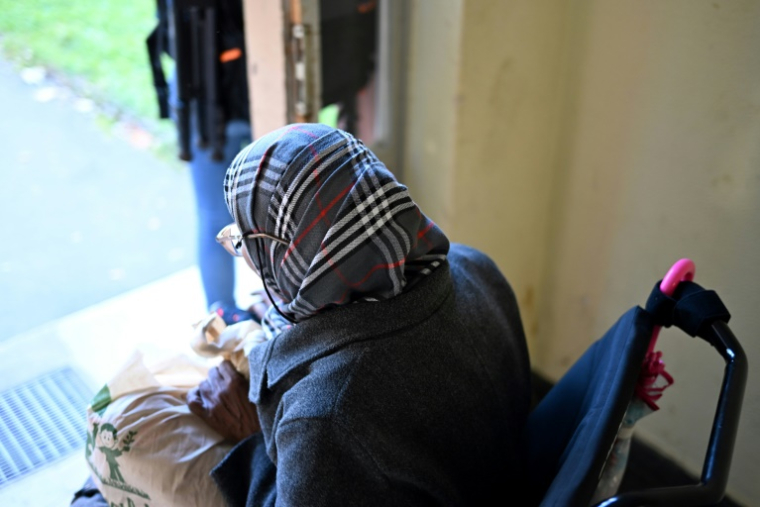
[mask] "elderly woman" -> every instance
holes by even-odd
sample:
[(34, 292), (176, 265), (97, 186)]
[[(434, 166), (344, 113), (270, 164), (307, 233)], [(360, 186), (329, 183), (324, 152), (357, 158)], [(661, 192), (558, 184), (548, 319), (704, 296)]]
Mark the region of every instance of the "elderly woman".
[(320, 124), (294, 124), (268, 134), (241, 151), (227, 172), (224, 195), (235, 223), (221, 231), (219, 241), (234, 255), (241, 255), (261, 277), (274, 302), (263, 320), (268, 340), (250, 352), (250, 383), (224, 362), (189, 397), (190, 408), (224, 436), (239, 443), (211, 473), (230, 505), (346, 506), (451, 505), (467, 506), (500, 503), (521, 489), (524, 473), (523, 431), (529, 408), (529, 361), (518, 308), (509, 284), (489, 257), (469, 247), (450, 243), (439, 227), (421, 212), (407, 191), (363, 143), (345, 132)]

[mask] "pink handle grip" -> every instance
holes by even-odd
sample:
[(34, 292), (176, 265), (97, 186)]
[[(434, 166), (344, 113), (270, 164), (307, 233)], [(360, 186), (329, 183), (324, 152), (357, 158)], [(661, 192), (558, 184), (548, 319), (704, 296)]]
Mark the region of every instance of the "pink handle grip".
[[(660, 289), (665, 295), (669, 296), (673, 295), (679, 283), (683, 281), (693, 281), (695, 273), (695, 265), (693, 261), (687, 258), (682, 258), (672, 265), (660, 284)], [(649, 347), (649, 352), (652, 353), (654, 349), (661, 327), (655, 325)]]
[(694, 279), (695, 271), (695, 263), (686, 257), (677, 261), (670, 269), (660, 284), (660, 289), (666, 296), (672, 296), (680, 282), (685, 281), (691, 281)]
[[(673, 377), (665, 371), (665, 365), (661, 359), (662, 352), (655, 352), (654, 350), (661, 327), (656, 325), (653, 330), (647, 353), (636, 388), (637, 395), (653, 410), (659, 410), (656, 402), (662, 396), (662, 392), (674, 382)], [(659, 289), (667, 296), (672, 297), (679, 283), (693, 280), (695, 273), (695, 264), (689, 258), (683, 258), (674, 263), (660, 284)], [(656, 388), (656, 383), (661, 377), (667, 384)]]

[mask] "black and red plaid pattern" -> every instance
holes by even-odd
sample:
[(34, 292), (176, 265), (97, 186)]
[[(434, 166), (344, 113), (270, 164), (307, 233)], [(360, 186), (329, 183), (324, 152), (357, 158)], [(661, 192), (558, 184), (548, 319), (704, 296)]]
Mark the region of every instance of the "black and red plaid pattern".
[(421, 212), (407, 191), (363, 143), (346, 132), (320, 124), (294, 124), (277, 130), (259, 139), (240, 152), (228, 170), (225, 181), (225, 196), (229, 210), (243, 233), (262, 232), (287, 240), (288, 246), (266, 239), (246, 239), (246, 246), (264, 281), (285, 303), (279, 306), (283, 313), (297, 322), (331, 307), (359, 301), (381, 301), (397, 295), (422, 275), (427, 274), (445, 260), (450, 243), (440, 228)]

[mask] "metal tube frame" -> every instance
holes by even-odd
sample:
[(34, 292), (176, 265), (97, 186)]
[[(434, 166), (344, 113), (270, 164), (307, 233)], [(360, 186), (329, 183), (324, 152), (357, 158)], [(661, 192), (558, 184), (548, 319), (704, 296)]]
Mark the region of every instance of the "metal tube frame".
[(748, 364), (746, 355), (739, 342), (725, 322), (716, 321), (699, 336), (716, 348), (726, 363), (723, 380), (705, 458), (700, 482), (693, 485), (651, 489), (638, 492), (627, 492), (598, 503), (596, 507), (682, 506), (686, 507), (715, 505), (724, 497), (727, 484), (747, 378)]

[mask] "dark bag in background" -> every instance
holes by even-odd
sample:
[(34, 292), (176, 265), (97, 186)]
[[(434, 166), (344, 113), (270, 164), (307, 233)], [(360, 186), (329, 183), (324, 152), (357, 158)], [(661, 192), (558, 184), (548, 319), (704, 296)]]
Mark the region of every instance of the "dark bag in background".
[[(246, 66), (242, 0), (157, 0), (158, 22), (147, 42), (154, 84), (158, 98), (160, 119), (174, 117), (178, 130), (179, 159), (191, 160), (190, 142), (194, 137), (200, 147), (212, 148), (212, 159), (222, 160), (225, 141), (225, 125), (231, 120), (239, 119), (249, 121), (249, 101)], [(170, 115), (169, 90), (161, 62), (162, 53), (175, 60), (177, 97), (174, 107), (174, 115)]]

